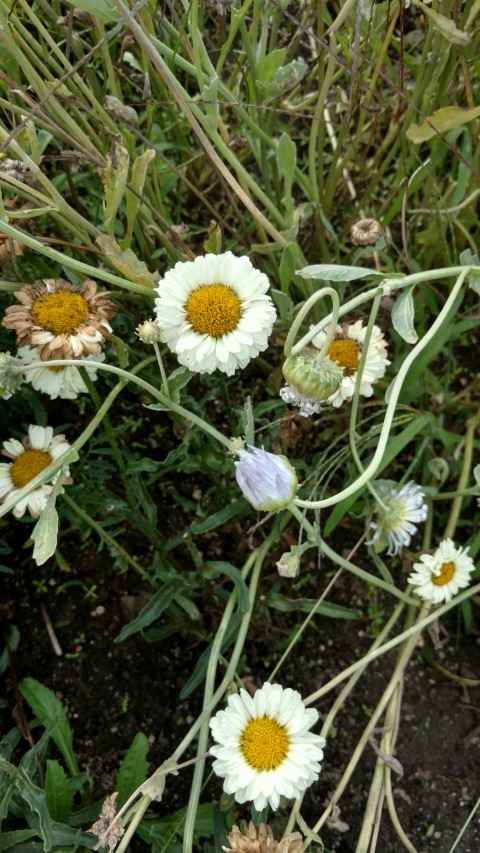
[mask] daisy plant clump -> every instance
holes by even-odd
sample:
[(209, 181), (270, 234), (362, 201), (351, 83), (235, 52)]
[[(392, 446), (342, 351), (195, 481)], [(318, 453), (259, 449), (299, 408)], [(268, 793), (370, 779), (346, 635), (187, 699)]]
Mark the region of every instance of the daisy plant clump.
[(417, 531), (417, 524), (426, 521), (428, 514), (428, 506), (425, 502), (425, 495), (420, 486), (411, 481), (400, 488), (394, 481), (386, 480), (380, 480), (373, 483), (383, 505), (377, 504), (375, 511), (376, 519), (369, 522), (369, 526), (374, 532), (373, 536), (366, 544), (374, 546), (374, 550), (379, 553), (387, 549), (387, 556), (396, 556), (401, 553), (402, 548), (409, 546), (412, 538)]
[(239, 829), (235, 824), (227, 836), (230, 847), (221, 847), (225, 853), (259, 853), (301, 853), (304, 840), (300, 833), (295, 832), (283, 837), (280, 841), (276, 841), (270, 826), (262, 823), (257, 827), (251, 820), (248, 825), (244, 821)]
[(208, 254), (187, 262), (178, 262), (173, 269), (168, 271), (158, 285), (156, 304), (157, 322), (161, 330), (161, 339), (177, 357), (180, 363), (195, 372), (210, 374), (217, 369), (231, 376), (237, 369), (246, 367), (250, 360), (266, 348), (276, 315), (272, 301), (268, 295), (269, 281), (263, 273), (255, 269), (247, 257), (235, 257), (230, 251), (220, 255)]
[(261, 448), (249, 447), (248, 451), (240, 448), (237, 453), (241, 460), (235, 462), (236, 470), (236, 480), (246, 499), (259, 511), (270, 512), (279, 510), (288, 506), (295, 496), (298, 486), (298, 478), (294, 468), (285, 456), (273, 454)]
[(291, 799), (298, 798), (319, 776), (325, 738), (311, 733), (310, 728), (318, 721), (318, 712), (314, 709), (307, 709), (302, 702), (300, 694), (295, 690), (266, 682), (252, 697), (242, 688), (238, 694), (229, 695), (227, 708), (218, 712), (209, 722), (215, 744), (209, 751), (215, 758), (213, 769), (216, 774), (224, 778), (224, 790), (229, 794), (233, 794), (238, 804), (251, 800), (259, 812), (268, 804), (275, 810), (279, 805), (281, 796)]
[[(337, 391), (327, 398), (327, 402), (331, 403), (334, 407), (339, 407), (345, 402), (351, 401), (353, 397), (359, 365), (365, 338), (366, 330), (361, 319), (352, 324), (336, 325), (334, 336), (326, 351), (327, 356), (341, 368), (343, 374), (343, 378)], [(384, 339), (384, 335), (378, 326), (374, 325), (368, 346), (366, 358), (360, 384), (360, 394), (367, 397), (372, 396), (373, 390), (372, 385), (384, 376), (386, 368), (390, 363), (387, 357), (387, 345)], [(316, 347), (321, 348), (328, 334), (328, 330), (323, 330), (313, 338), (312, 343)]]
[(414, 587), (413, 592), (425, 600), (435, 604), (449, 601), (459, 590), (468, 586), (470, 582), (470, 576), (476, 567), (473, 560), (468, 554), (468, 548), (456, 548), (452, 539), (443, 540), (433, 555), (421, 554), (420, 562), (414, 563), (412, 572), (408, 578), (408, 583)]
[(280, 390), (280, 395), (284, 402), (299, 408), (298, 414), (304, 417), (317, 413), (321, 410), (321, 405), (337, 392), (343, 379), (343, 370), (327, 356), (323, 357), (319, 360), (319, 353), (317, 349), (311, 348), (286, 358), (282, 368), (283, 375), (288, 384)]
[[(52, 400), (57, 398), (68, 399), (76, 399), (79, 394), (89, 391), (78, 368), (72, 365), (60, 366), (49, 366), (48, 361), (44, 361), (41, 366), (25, 371), (24, 377), (26, 382), (31, 384), (34, 389), (49, 395)], [(18, 355), (24, 365), (31, 364), (39, 361), (37, 351), (31, 347), (25, 346), (18, 349)], [(84, 363), (82, 366), (86, 369), (89, 378), (94, 382), (97, 377), (97, 369)], [(93, 356), (87, 356), (86, 361), (93, 360), (101, 363), (106, 359), (103, 353)]]
[(57, 358), (79, 358), (85, 355), (96, 355), (102, 348), (105, 338), (111, 335), (112, 330), (108, 321), (116, 314), (116, 308), (110, 300), (107, 292), (97, 293), (97, 284), (92, 280), (87, 280), (81, 285), (72, 284), (62, 279), (44, 279), (25, 286), (14, 294), (20, 304), (11, 306), (6, 310), (2, 325), (7, 328), (15, 330), (17, 337), (17, 342), (20, 346), (28, 345), (36, 349), (40, 358), (46, 360)]
[[(6, 463), (0, 463), (0, 503), (4, 503), (12, 498), (55, 460), (62, 456), (70, 447), (63, 434), (54, 437), (52, 427), (45, 427), (30, 425), (28, 429), (28, 435), (21, 442), (13, 437), (3, 443), (2, 454), (13, 461)], [(46, 506), (48, 498), (58, 477), (63, 473), (64, 483), (71, 483), (68, 467), (61, 472), (55, 473), (48, 483), (40, 485), (17, 503), (12, 511), (16, 518), (21, 518), (27, 510), (33, 518), (38, 518)]]

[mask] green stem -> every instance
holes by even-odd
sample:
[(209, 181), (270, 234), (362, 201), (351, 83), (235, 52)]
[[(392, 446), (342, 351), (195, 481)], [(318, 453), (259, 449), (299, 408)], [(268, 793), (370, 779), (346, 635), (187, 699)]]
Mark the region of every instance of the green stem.
[(453, 501), (448, 521), (443, 535), (443, 539), (451, 538), (453, 537), (461, 510), (463, 499), (463, 493), (467, 486), (471, 470), (474, 440), (476, 428), (480, 420), (480, 408), (477, 413), (468, 423), (465, 437), (462, 467), (457, 487), (457, 494)]
[(378, 442), (377, 448), (371, 461), (363, 473), (349, 486), (332, 497), (317, 501), (312, 501), (295, 498), (294, 503), (299, 507), (314, 509), (324, 508), (338, 503), (356, 492), (373, 477), (381, 463), (387, 444), (399, 396), (408, 371), (415, 360), (437, 333), (453, 305), (470, 269), (463, 267), (439, 315), (421, 340), (404, 360), (393, 383), (390, 387), (391, 392)]
[(317, 357), (317, 363), (321, 362), (333, 338), (340, 310), (340, 302), (337, 292), (331, 287), (326, 287), (322, 288), (311, 295), (301, 307), (288, 333), (284, 346), (284, 352), (285, 358), (298, 354), (305, 347), (310, 343), (324, 325), (324, 322), (317, 324), (304, 335), (299, 342), (294, 345), (294, 341), (298, 331), (302, 324), (306, 315), (318, 300), (326, 296), (330, 296), (332, 304), (331, 322), (324, 342)]

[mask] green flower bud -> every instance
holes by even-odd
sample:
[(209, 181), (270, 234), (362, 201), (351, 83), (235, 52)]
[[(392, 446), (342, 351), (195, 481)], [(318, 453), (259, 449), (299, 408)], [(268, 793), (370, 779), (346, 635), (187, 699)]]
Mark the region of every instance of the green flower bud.
[(324, 356), (320, 364), (317, 363), (318, 353), (310, 350), (304, 350), (300, 353), (286, 358), (282, 369), (286, 382), (300, 394), (317, 402), (324, 401), (338, 390), (343, 378), (343, 371), (338, 365), (330, 360), (328, 356)]

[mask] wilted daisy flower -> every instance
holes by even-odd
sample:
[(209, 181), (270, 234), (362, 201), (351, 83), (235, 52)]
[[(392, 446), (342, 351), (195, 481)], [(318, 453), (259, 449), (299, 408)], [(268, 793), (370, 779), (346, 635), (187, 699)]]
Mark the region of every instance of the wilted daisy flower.
[[(335, 408), (341, 406), (343, 402), (352, 400), (366, 331), (362, 320), (358, 320), (353, 324), (337, 325), (334, 337), (329, 346), (326, 353), (332, 362), (338, 363), (343, 372), (343, 379), (338, 390), (327, 399)], [(386, 366), (391, 363), (386, 357), (386, 345), (383, 332), (374, 324), (368, 348), (360, 387), (360, 394), (367, 397), (373, 394), (372, 384), (384, 376)], [(320, 349), (326, 339), (326, 329), (314, 336), (311, 343)]]
[(242, 822), (241, 829), (237, 826), (233, 826), (227, 837), (231, 847), (221, 847), (225, 853), (260, 853), (300, 853), (303, 845), (303, 836), (297, 832), (284, 836), (278, 843), (274, 838), (271, 827), (262, 823), (258, 827), (251, 821), (247, 826), (246, 822)]
[(240, 461), (235, 462), (237, 482), (247, 500), (259, 511), (270, 512), (285, 508), (294, 499), (298, 484), (298, 479), (295, 470), (286, 457), (268, 452), (261, 448), (250, 447), (248, 451), (241, 449), (237, 451)]
[(445, 601), (449, 601), (459, 590), (468, 586), (470, 581), (470, 575), (475, 567), (473, 560), (468, 555), (468, 548), (456, 548), (451, 538), (442, 541), (433, 555), (422, 554), (420, 558), (421, 562), (414, 563), (412, 572), (407, 581), (416, 588), (412, 591), (424, 599), (436, 604)]
[(425, 494), (420, 487), (412, 481), (398, 489), (396, 482), (388, 480), (380, 480), (372, 483), (386, 507), (386, 511), (382, 506), (378, 505), (376, 509), (376, 521), (370, 521), (369, 525), (374, 531), (373, 537), (367, 544), (373, 544), (376, 552), (379, 553), (388, 547), (387, 554), (392, 557), (399, 554), (403, 547), (408, 547), (412, 537), (418, 530), (415, 525), (426, 520), (428, 515), (428, 505), (424, 502)]
[(247, 257), (235, 257), (230, 251), (220, 255), (208, 254), (187, 262), (178, 262), (159, 283), (156, 304), (157, 321), (162, 331), (162, 339), (177, 356), (180, 363), (195, 372), (210, 373), (218, 369), (230, 376), (238, 368), (244, 368), (254, 356), (266, 348), (276, 315), (274, 307), (267, 293), (269, 282), (263, 273), (255, 269)]
[(116, 314), (116, 308), (108, 298), (108, 292), (96, 294), (97, 284), (92, 280), (87, 280), (81, 286), (72, 284), (62, 279), (43, 279), (26, 286), (14, 294), (20, 304), (11, 306), (7, 309), (2, 325), (17, 332), (17, 344), (22, 345), (26, 344), (36, 348), (41, 359), (46, 360), (57, 358), (77, 358), (86, 354), (96, 355), (100, 350), (106, 337), (110, 335), (112, 330), (108, 321)]
[(224, 778), (224, 790), (229, 794), (234, 794), (236, 801), (242, 803), (251, 800), (259, 811), (269, 804), (273, 810), (278, 808), (281, 796), (291, 799), (296, 798), (319, 777), (325, 738), (308, 731), (318, 718), (318, 711), (305, 708), (298, 691), (266, 682), (252, 697), (242, 688), (239, 694), (229, 695), (227, 708), (218, 712), (209, 722), (215, 744), (209, 752), (217, 759), (212, 763), (215, 773)]
[[(44, 361), (42, 366), (25, 372), (24, 379), (31, 384), (34, 389), (50, 395), (51, 399), (61, 398), (66, 399), (74, 399), (80, 394), (88, 391), (78, 368), (72, 365), (60, 366), (48, 366), (48, 361)], [(38, 351), (28, 346), (18, 348), (18, 355), (24, 365), (39, 361)], [(91, 380), (95, 381), (97, 377), (97, 369), (83, 364)], [(91, 360), (103, 362), (106, 358), (102, 352), (95, 356), (88, 356), (86, 360)]]
[[(53, 428), (31, 425), (28, 429), (28, 436), (21, 442), (13, 437), (2, 444), (4, 449), (0, 452), (14, 461), (10, 463), (0, 463), (0, 503), (4, 503), (13, 497), (34, 478), (69, 449), (70, 445), (65, 439), (64, 434), (53, 437)], [(38, 487), (17, 503), (13, 511), (14, 516), (18, 518), (22, 517), (27, 509), (31, 516), (38, 517), (46, 505), (48, 497), (60, 473), (58, 471), (49, 482)], [(64, 477), (64, 482), (71, 482), (68, 469), (63, 469)]]

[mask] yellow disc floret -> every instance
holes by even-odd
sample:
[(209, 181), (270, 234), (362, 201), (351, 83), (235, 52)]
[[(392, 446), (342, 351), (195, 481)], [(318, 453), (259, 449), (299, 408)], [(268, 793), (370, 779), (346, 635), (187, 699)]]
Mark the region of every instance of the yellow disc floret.
[(235, 329), (241, 316), (241, 302), (236, 292), (226, 285), (218, 284), (202, 285), (191, 293), (186, 303), (186, 315), (188, 321), (197, 333), (207, 335), (214, 338), (219, 338)]
[(327, 350), (327, 354), (331, 361), (337, 363), (341, 368), (345, 376), (351, 376), (357, 370), (359, 362), (360, 354), (359, 348), (353, 340), (348, 339), (334, 339), (329, 346)]
[(22, 488), (28, 483), (51, 463), (52, 459), (48, 452), (40, 450), (30, 449), (19, 455), (12, 464), (10, 474), (15, 487), (18, 489)]
[(275, 720), (265, 716), (250, 720), (242, 733), (240, 741), (240, 749), (248, 765), (258, 771), (267, 771), (274, 770), (280, 766), (286, 757), (289, 746), (289, 737), (286, 729)]
[(445, 585), (451, 581), (455, 573), (455, 564), (452, 562), (447, 562), (442, 564), (440, 570), (440, 574), (432, 573), (431, 581), (434, 585), (441, 586)]
[(36, 299), (31, 309), (31, 317), (36, 324), (56, 335), (67, 334), (74, 334), (87, 319), (89, 314), (89, 305), (82, 295), (65, 290), (59, 290), (53, 293), (47, 293)]

